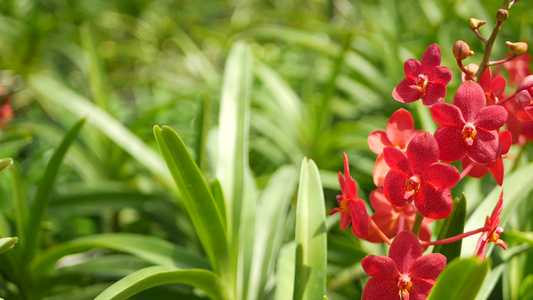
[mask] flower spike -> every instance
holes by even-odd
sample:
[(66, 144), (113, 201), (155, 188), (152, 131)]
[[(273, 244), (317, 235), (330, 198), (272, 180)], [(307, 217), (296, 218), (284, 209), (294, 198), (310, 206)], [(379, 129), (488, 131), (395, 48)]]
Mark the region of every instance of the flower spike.
[(342, 194), (337, 196), (337, 201), (338, 207), (333, 209), (329, 214), (330, 216), (340, 211), (340, 225), (342, 230), (345, 230), (351, 223), (352, 227), (352, 231), (358, 238), (365, 239), (368, 237), (369, 231), (369, 216), (367, 212), (366, 207), (362, 199), (357, 198), (357, 187), (355, 182), (350, 175), (349, 168), (349, 163), (347, 155), (344, 152), (344, 167), (345, 177), (339, 171), (339, 182)]
[(499, 199), (490, 217), (488, 215), (485, 222), (485, 226), (490, 226), (491, 230), (484, 232), (480, 237), (476, 246), (475, 255), (485, 260), (486, 254), (486, 250), (488, 243), (493, 242), (501, 247), (506, 251), (507, 247), (504, 241), (500, 239), (500, 235), (503, 231), (504, 228), (498, 227), (501, 221), (500, 216), (503, 209), (503, 188), (499, 198)]

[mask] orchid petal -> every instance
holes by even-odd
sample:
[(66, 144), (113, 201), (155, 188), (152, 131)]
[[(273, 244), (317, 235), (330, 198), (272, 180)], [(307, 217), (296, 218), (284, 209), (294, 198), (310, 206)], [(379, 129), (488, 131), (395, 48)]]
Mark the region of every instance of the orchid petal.
[(387, 134), (383, 131), (374, 131), (368, 136), (367, 140), (370, 150), (376, 154), (380, 154), (383, 152), (383, 148), (384, 148), (388, 146), (393, 146), (393, 145), (387, 136)]
[(387, 164), (385, 161), (383, 153), (381, 153), (377, 158), (374, 166), (373, 175), (373, 180), (376, 187), (383, 187), (384, 183), (384, 180), (387, 174), (390, 170), (391, 169)]
[(500, 156), (496, 161), (488, 165), (487, 166), (488, 169), (493, 176), (499, 186), (502, 186), (504, 177), (504, 165), (502, 160)]
[(386, 132), (387, 137), (391, 144), (386, 146), (395, 146), (401, 149), (405, 149), (408, 143), (412, 137), (414, 129), (414, 121), (412, 115), (406, 110), (402, 108), (397, 111), (392, 115), (387, 123)]
[(457, 161), (463, 158), (467, 153), (467, 148), (463, 138), (462, 137), (462, 128), (456, 128), (440, 126), (435, 132), (434, 136), (439, 146), (439, 159), (445, 162), (450, 162)]
[(347, 213), (343, 211), (342, 212), (339, 208), (340, 213), (341, 211), (340, 221), (339, 223), (342, 231), (346, 230), (351, 223), (352, 222), (350, 214)]
[(449, 83), (452, 77), (452, 75), (451, 70), (444, 66), (438, 66), (433, 69), (432, 75), (431, 73), (430, 77), (430, 81), (435, 83), (439, 83), (445, 86)]
[(409, 270), (416, 259), (422, 256), (422, 249), (418, 239), (412, 232), (408, 231), (401, 231), (396, 237), (393, 241), (390, 248), (389, 252), (389, 256), (396, 264), (400, 273), (403, 274), (408, 274)]
[(407, 147), (406, 154), (412, 167), (414, 174), (422, 174), (427, 167), (431, 164), (437, 162), (439, 157), (439, 148), (437, 142), (433, 136), (427, 132), (422, 132), (413, 138)]
[(457, 127), (462, 128), (466, 123), (459, 108), (457, 106), (446, 103), (434, 104), (430, 109), (430, 112), (433, 119), (436, 123), (443, 126), (452, 127)]
[(405, 76), (409, 78), (416, 79), (421, 72), (421, 63), (418, 61), (414, 59), (408, 59), (404, 64), (404, 72)]
[(428, 298), (430, 292), (434, 285), (436, 280), (434, 279), (413, 279), (412, 281), (412, 285), (410, 291), (410, 300), (424, 300)]
[(422, 99), (424, 105), (430, 107), (433, 105), (443, 102), (445, 98), (446, 94), (446, 86), (440, 83), (430, 82), (429, 82), (426, 87), (425, 93)]
[(364, 203), (360, 198), (356, 200), (352, 200), (347, 202), (348, 208), (349, 208), (352, 221), (352, 231), (358, 238), (365, 239), (368, 237), (369, 229), (369, 216), (366, 210), (366, 207)]
[(449, 189), (439, 189), (439, 190), (430, 184), (423, 181), (420, 186), (420, 190), (415, 196), (414, 202), (419, 211), (419, 213), (425, 217), (438, 220), (448, 217), (451, 213), (453, 206), (453, 202), (450, 191)]
[(364, 288), (362, 296), (362, 300), (376, 300), (374, 299), (400, 300), (399, 291), (397, 285), (397, 279), (370, 278)]
[(428, 46), (423, 55), (421, 61), (422, 68), (425, 70), (439, 66), (441, 62), (441, 54), (439, 46), (437, 44), (433, 44), (429, 46)]
[(409, 203), (413, 199), (405, 199), (404, 194), (406, 190), (406, 183), (409, 178), (409, 175), (397, 171), (391, 170), (385, 178), (384, 185), (384, 192), (387, 199), (390, 202), (394, 205), (401, 207)]
[(488, 130), (497, 130), (504, 125), (507, 120), (508, 115), (506, 110), (502, 107), (497, 105), (493, 105), (484, 108), (479, 112), (473, 124), (477, 127), (482, 128)]
[(434, 163), (429, 165), (423, 175), (421, 179), (430, 183), (438, 189), (445, 188), (452, 188), (457, 184), (460, 179), (460, 174), (458, 170), (454, 166), (442, 163)]
[(473, 122), (477, 116), (478, 112), (486, 106), (486, 98), (483, 89), (476, 83), (472, 81), (465, 81), (457, 90), (454, 99), (454, 104), (461, 110), (463, 117), (466, 122)]
[(392, 147), (386, 147), (383, 152), (385, 161), (389, 167), (393, 170), (400, 171), (411, 175), (412, 171), (411, 166), (407, 157), (402, 151), (396, 148)]
[(477, 163), (482, 164), (488, 164), (493, 162), (497, 159), (500, 154), (500, 143), (498, 133), (495, 131), (488, 131), (478, 128), (477, 133), (472, 146), (467, 147), (467, 153), (471, 160)]
[(392, 97), (396, 100), (403, 103), (410, 103), (415, 101), (421, 98), (420, 92), (415, 88), (411, 87), (416, 83), (412, 78), (406, 77), (395, 87), (392, 93)]
[(413, 280), (418, 278), (423, 279), (435, 279), (442, 271), (446, 265), (446, 257), (439, 253), (435, 253), (431, 254), (425, 255), (415, 260), (409, 271), (409, 275)]
[(361, 264), (365, 273), (372, 277), (377, 278), (383, 278), (397, 279), (399, 276), (399, 272), (396, 264), (391, 258), (383, 256), (369, 255), (362, 259)]

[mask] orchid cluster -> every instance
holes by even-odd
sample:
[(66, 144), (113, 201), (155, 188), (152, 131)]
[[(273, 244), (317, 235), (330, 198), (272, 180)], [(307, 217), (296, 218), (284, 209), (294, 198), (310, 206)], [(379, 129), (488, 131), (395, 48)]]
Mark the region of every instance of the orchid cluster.
[[(339, 181), (342, 195), (337, 196), (337, 206), (329, 214), (340, 213), (340, 226), (343, 231), (350, 226), (355, 237), (375, 243), (386, 243), (390, 245), (389, 257), (369, 255), (361, 261), (363, 269), (371, 277), (363, 291), (363, 299), (426, 299), (439, 275), (446, 265), (446, 257), (437, 253), (422, 256), (422, 252), (430, 245), (440, 245), (457, 241), (471, 235), (482, 233), (474, 251), (479, 259), (485, 259), (488, 244), (492, 242), (506, 249), (506, 244), (501, 239), (500, 214), (503, 207), (503, 189), (492, 214), (479, 229), (441, 240), (431, 241), (430, 223), (435, 220), (441, 220), (449, 217), (453, 208), (451, 189), (466, 176), (481, 178), (490, 172), (498, 185), (502, 186), (504, 179), (504, 160), (513, 143), (523, 147), (526, 142), (533, 139), (533, 76), (528, 66), (527, 43), (505, 43), (513, 53), (498, 61), (489, 61), (490, 53), (496, 36), (514, 1), (505, 8), (497, 11), (497, 21), (491, 37), (487, 39), (479, 33), (479, 28), (487, 22), (473, 19), (468, 23), (472, 30), (486, 45), (486, 52), (480, 64), (463, 66), (462, 61), (473, 53), (465, 42), (459, 40), (452, 50), (462, 74), (462, 83), (453, 96), (453, 104), (445, 102), (448, 84), (453, 76), (451, 70), (441, 64), (441, 51), (437, 44), (429, 45), (420, 61), (411, 58), (404, 63), (405, 77), (392, 92), (392, 98), (403, 103), (409, 103), (419, 100), (430, 109), (430, 114), (439, 128), (433, 133), (415, 129), (413, 117), (406, 109), (400, 109), (391, 116), (384, 131), (375, 131), (368, 136), (368, 144), (371, 151), (378, 155), (374, 165), (373, 180), (377, 188), (370, 195), (370, 203), (375, 213), (368, 215), (364, 200), (357, 197), (357, 186), (350, 174), (348, 157), (344, 153), (344, 175), (339, 171)], [(490, 70), (492, 66), (502, 65), (509, 71), (510, 87), (516, 86), (515, 91), (506, 95), (506, 80), (497, 74), (501, 69)], [(455, 165), (462, 167), (460, 172)]]

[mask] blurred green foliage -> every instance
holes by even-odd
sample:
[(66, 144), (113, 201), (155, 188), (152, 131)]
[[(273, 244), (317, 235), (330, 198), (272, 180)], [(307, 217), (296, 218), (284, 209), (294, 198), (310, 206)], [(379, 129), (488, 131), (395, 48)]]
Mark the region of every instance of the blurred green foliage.
[[(154, 125), (167, 125), (179, 133), (205, 178), (212, 181), (217, 173), (217, 130), (225, 66), (230, 48), (240, 40), (250, 46), (253, 58), (253, 75), (251, 81), (249, 126), (246, 154), (256, 187), (263, 190), (277, 169), (286, 164), (298, 169), (304, 156), (312, 158), (320, 170), (327, 211), (334, 206), (337, 192), (336, 172), (342, 169), (342, 151), (351, 157), (353, 175), (358, 184), (360, 197), (366, 200), (373, 189), (372, 173), (375, 156), (368, 148), (366, 138), (373, 130), (384, 130), (388, 117), (401, 106), (413, 112), (417, 129), (423, 129), (424, 116), (414, 104), (402, 105), (391, 98), (392, 89), (403, 77), (403, 62), (410, 57), (418, 59), (429, 44), (438, 43), (442, 52), (442, 64), (449, 67), (454, 75), (447, 91), (453, 91), (460, 83), (460, 73), (452, 54), (452, 46), (458, 38), (467, 42), (476, 53), (483, 53), (483, 46), (466, 25), (470, 17), (488, 20), (480, 32), (489, 35), (500, 1), (324, 0), (116, 0), (6, 0), (0, 1), (0, 82), (4, 95), (11, 93), (15, 117), (0, 135), (0, 157), (12, 157), (15, 162), (14, 170), (0, 174), (0, 237), (25, 235), (20, 204), (32, 207), (55, 148), (78, 119), (88, 119), (60, 165), (45, 210), (34, 261), (20, 262), (15, 256), (23, 241), (0, 257), (10, 263), (0, 263), (0, 297), (7, 299), (93, 299), (114, 282), (140, 269), (167, 263), (149, 250), (138, 249), (140, 242), (128, 234), (150, 235), (158, 248), (192, 257), (191, 267), (208, 268), (201, 242), (156, 145), (152, 129)], [(384, 254), (385, 247), (360, 241), (338, 229), (335, 217), (325, 219), (328, 233), (327, 295), (331, 299), (359, 299), (366, 277), (359, 262), (367, 253)], [(533, 259), (530, 242), (511, 254), (495, 251), (493, 265), (501, 267), (488, 273), (493, 282), (483, 299), (518, 299), (529, 292)], [(494, 60), (506, 54), (505, 40), (533, 42), (531, 13), (533, 4), (523, 0), (513, 7), (494, 48)], [(466, 192), (468, 218), (495, 185), (492, 177), (477, 181), (467, 179), (452, 192), (455, 198)], [(533, 231), (532, 212), (530, 187), (525, 194), (516, 193), (517, 201), (504, 228)], [(132, 299), (205, 299), (204, 295), (183, 284), (164, 285), (140, 293)], [(291, 204), (286, 206), (287, 224), (279, 228), (294, 228), (297, 195), (293, 195)], [(274, 278), (268, 277), (263, 295), (267, 299), (275, 297)], [(518, 166), (525, 165), (533, 155), (531, 146), (519, 156)], [(294, 239), (295, 232), (288, 229), (280, 238), (283, 245)], [(113, 233), (127, 240), (123, 246), (110, 242)], [(282, 248), (279, 260), (290, 259), (284, 252), (291, 245)], [(480, 54), (467, 59), (466, 63), (480, 61)], [(16, 274), (8, 267), (25, 266)]]

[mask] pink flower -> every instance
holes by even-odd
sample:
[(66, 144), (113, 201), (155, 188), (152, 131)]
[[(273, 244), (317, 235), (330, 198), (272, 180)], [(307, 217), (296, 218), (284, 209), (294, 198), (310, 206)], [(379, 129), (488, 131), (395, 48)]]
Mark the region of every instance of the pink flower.
[(435, 122), (441, 126), (437, 130), (434, 136), (438, 143), (440, 151), (440, 160), (447, 162), (453, 162), (461, 159), (467, 154), (472, 161), (481, 164), (486, 164), (494, 162), (500, 154), (500, 142), (498, 134), (499, 128), (503, 126), (507, 119), (507, 112), (503, 107), (496, 105), (486, 107), (485, 95), (482, 88), (477, 83), (468, 81), (460, 85), (454, 97), (454, 105), (446, 103), (440, 103), (431, 107), (430, 111)]
[(340, 223), (341, 229), (344, 230), (352, 223), (352, 231), (358, 238), (365, 239), (368, 237), (369, 231), (369, 216), (366, 210), (366, 207), (362, 199), (357, 198), (357, 187), (355, 182), (350, 175), (349, 170), (349, 163), (347, 155), (344, 152), (344, 165), (345, 179), (339, 171), (339, 182), (342, 194), (337, 196), (337, 203), (339, 207), (333, 209), (328, 215), (333, 215), (334, 213), (341, 212)]
[[(499, 133), (499, 137), (501, 142), (501, 155), (497, 158), (495, 162), (485, 165), (477, 164), (466, 174), (475, 178), (482, 178), (490, 171), (499, 186), (503, 185), (504, 171), (504, 165), (502, 159), (509, 150), (512, 142), (512, 138), (510, 130), (505, 130)], [(463, 170), (472, 163), (476, 164), (470, 160), (468, 156), (465, 156), (461, 161), (461, 163)]]
[(435, 283), (437, 277), (446, 266), (446, 257), (439, 253), (435, 253), (422, 256), (422, 249), (418, 240), (412, 232), (408, 231), (404, 231), (399, 233), (392, 243), (390, 248), (388, 257), (370, 255), (364, 258), (361, 263), (364, 270), (371, 277), (364, 288), (362, 298), (364, 300), (371, 300), (382, 299), (386, 300), (399, 299), (401, 294), (402, 299), (419, 300), (426, 299)]
[(436, 44), (432, 44), (425, 51), (420, 62), (414, 59), (407, 60), (404, 64), (404, 72), (406, 76), (395, 88), (392, 94), (393, 98), (402, 103), (409, 103), (417, 100), (422, 99), (424, 105), (431, 106), (437, 103), (443, 102), (446, 95), (446, 86), (451, 79), (451, 71), (444, 66), (440, 66), (441, 60), (440, 47)]
[(386, 132), (380, 130), (372, 132), (368, 137), (368, 143), (369, 147), (374, 153), (378, 154), (375, 164), (373, 174), (374, 184), (378, 187), (383, 187), (385, 177), (390, 169), (386, 163), (383, 156), (383, 148), (390, 146), (395, 147), (403, 151), (406, 149), (409, 142), (419, 131), (414, 130), (414, 122), (410, 113), (406, 109), (401, 108), (392, 115), (387, 123)]
[[(375, 189), (369, 196), (372, 208), (374, 208), (375, 212), (371, 217), (384, 234), (390, 239), (396, 236), (400, 232), (406, 230), (411, 230), (416, 216), (416, 209), (412, 203), (408, 204), (403, 207), (398, 207), (391, 204), (386, 198), (383, 189)], [(429, 241), (431, 237), (431, 231), (428, 224), (434, 221), (428, 218), (424, 218), (423, 222), (420, 229), (419, 236), (420, 240)], [(382, 243), (383, 240), (371, 226), (367, 240), (374, 243)]]
[(384, 149), (385, 160), (391, 169), (385, 178), (384, 189), (386, 198), (394, 205), (402, 207), (413, 201), (420, 214), (431, 219), (442, 219), (448, 217), (452, 210), (453, 203), (451, 195), (450, 188), (456, 185), (460, 178), (460, 174), (454, 166), (438, 162), (439, 152), (438, 145), (434, 137), (430, 134), (426, 132), (422, 132), (413, 138), (408, 146), (405, 154), (398, 149), (392, 147), (388, 147)]
[(476, 246), (475, 255), (481, 258), (485, 258), (486, 254), (486, 250), (488, 243), (493, 242), (502, 247), (505, 251), (507, 248), (505, 242), (498, 237), (503, 232), (503, 228), (498, 227), (501, 220), (500, 217), (503, 207), (503, 188), (499, 198), (499, 199), (490, 217), (488, 216), (486, 217), (485, 226), (489, 226), (492, 228), (488, 231), (484, 232), (480, 237)]

